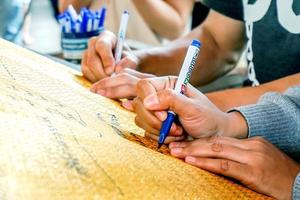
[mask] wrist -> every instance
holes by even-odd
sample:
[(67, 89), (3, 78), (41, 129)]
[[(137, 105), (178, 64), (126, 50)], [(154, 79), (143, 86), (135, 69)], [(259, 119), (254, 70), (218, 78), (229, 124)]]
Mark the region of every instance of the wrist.
[(246, 138), (247, 138), (248, 134), (248, 127), (247, 123), (245, 119), (239, 112), (233, 111), (234, 112), (227, 113), (225, 114), (224, 127), (223, 131), (222, 131), (224, 136), (228, 137), (241, 138), (239, 139)]

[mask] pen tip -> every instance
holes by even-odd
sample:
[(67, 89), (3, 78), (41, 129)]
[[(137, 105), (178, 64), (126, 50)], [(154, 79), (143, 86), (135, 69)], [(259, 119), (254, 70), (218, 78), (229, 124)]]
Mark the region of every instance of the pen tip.
[(158, 151), (160, 149), (163, 144), (161, 143), (159, 143), (157, 149)]

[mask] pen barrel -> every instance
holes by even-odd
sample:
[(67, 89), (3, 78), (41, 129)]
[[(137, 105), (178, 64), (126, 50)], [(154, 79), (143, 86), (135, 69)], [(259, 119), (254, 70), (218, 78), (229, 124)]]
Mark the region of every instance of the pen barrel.
[(160, 134), (158, 143), (161, 144), (163, 144), (170, 131), (172, 125), (175, 119), (176, 115), (174, 112), (170, 111), (168, 111), (167, 117), (165, 121), (163, 121), (161, 131), (160, 129)]
[(195, 40), (194, 39), (189, 47), (180, 72), (174, 89), (176, 93), (185, 94), (186, 87), (191, 77), (192, 73), (193, 70), (200, 51), (201, 44), (199, 41)]
[(125, 40), (127, 29), (128, 22), (129, 18), (129, 12), (125, 10), (121, 18), (119, 31), (118, 34), (118, 40), (116, 45), (115, 54), (115, 62), (118, 63), (121, 59), (122, 54), (123, 46)]
[[(197, 40), (193, 40), (190, 46), (189, 47), (185, 58), (180, 72), (174, 89), (176, 93), (184, 95), (186, 90), (186, 87), (188, 83), (197, 60), (200, 51), (201, 43)], [(167, 118), (162, 124), (160, 132), (159, 141), (159, 147), (163, 144), (165, 140), (168, 135), (175, 118), (176, 114), (172, 111), (168, 111), (168, 115)]]

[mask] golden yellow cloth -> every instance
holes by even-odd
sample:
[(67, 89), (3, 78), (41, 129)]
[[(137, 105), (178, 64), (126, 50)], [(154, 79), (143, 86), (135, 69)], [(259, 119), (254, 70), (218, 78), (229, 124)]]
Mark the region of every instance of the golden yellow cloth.
[(128, 140), (123, 135), (151, 147), (152, 143), (136, 135), (143, 136), (143, 131), (134, 125), (134, 114), (123, 109), (115, 102), (90, 92), (86, 87), (90, 84), (83, 80), (80, 75), (64, 66), (29, 51), (0, 40), (0, 196), (0, 200), (55, 199), (64, 199), (68, 200), (81, 199), (225, 199), (265, 199), (266, 197), (251, 191), (239, 185), (218, 176), (189, 165), (179, 160), (147, 148)]

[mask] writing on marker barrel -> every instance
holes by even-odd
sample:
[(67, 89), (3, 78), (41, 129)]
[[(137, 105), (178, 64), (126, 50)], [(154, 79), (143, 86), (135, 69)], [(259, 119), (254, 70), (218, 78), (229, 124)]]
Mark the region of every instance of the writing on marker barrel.
[(124, 11), (122, 15), (119, 29), (117, 42), (116, 46), (115, 55), (115, 62), (118, 63), (120, 61), (122, 53), (124, 43), (126, 35), (127, 28), (129, 17), (129, 13), (128, 11)]
[[(175, 87), (174, 91), (178, 94), (184, 95), (186, 90), (187, 85), (192, 74), (192, 72), (196, 63), (196, 61), (200, 52), (201, 45), (200, 41), (194, 39), (189, 47), (180, 72)], [(172, 125), (175, 119), (176, 115), (173, 111), (169, 110), (167, 114), (167, 117), (165, 121), (163, 121), (162, 126), (160, 132), (158, 144), (158, 149), (162, 146), (170, 131)]]

